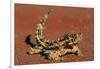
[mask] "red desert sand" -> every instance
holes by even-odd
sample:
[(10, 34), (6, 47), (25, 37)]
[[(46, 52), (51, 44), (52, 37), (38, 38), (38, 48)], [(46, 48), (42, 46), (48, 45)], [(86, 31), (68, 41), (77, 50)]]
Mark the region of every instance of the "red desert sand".
[[(87, 8), (75, 7), (71, 7), (53, 6), (34, 5), (22, 4), (15, 4), (15, 36), (15, 65), (21, 65), (38, 64), (56, 63), (69, 62), (73, 62), (86, 61), (90, 61), (94, 60), (94, 9), (92, 8)], [(35, 44), (35, 40), (34, 35), (37, 25), (39, 22), (40, 17), (46, 13), (48, 9), (52, 9), (55, 11), (49, 17), (45, 26), (44, 34), (47, 39), (52, 39), (50, 40), (56, 39), (60, 37), (62, 37), (65, 32), (69, 33), (74, 32), (79, 32), (81, 28), (82, 35), (83, 33), (83, 38), (80, 44), (79, 43), (79, 47), (82, 52), (84, 56), (78, 56), (72, 55), (74, 54), (64, 56), (64, 60), (60, 61), (53, 61), (45, 59), (44, 57), (38, 54), (33, 55), (29, 55), (28, 56), (27, 51), (30, 46), (25, 41), (26, 37), (30, 34), (33, 34), (33, 41)]]

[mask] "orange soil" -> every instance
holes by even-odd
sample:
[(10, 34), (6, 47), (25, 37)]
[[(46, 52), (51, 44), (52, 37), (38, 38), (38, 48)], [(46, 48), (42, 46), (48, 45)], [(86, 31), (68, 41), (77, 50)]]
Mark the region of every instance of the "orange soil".
[[(34, 64), (39, 64), (52, 63), (69, 62), (86, 61), (90, 61), (94, 59), (94, 27), (94, 9), (92, 8), (88, 8), (72, 7), (48, 6), (37, 5), (19, 4), (15, 4), (15, 65), (19, 65)], [(27, 50), (29, 47), (29, 46), (25, 41), (26, 37), (30, 34), (34, 33), (37, 25), (37, 24), (39, 21), (40, 17), (46, 13), (48, 9), (52, 9), (55, 11), (50, 15), (45, 27), (44, 34), (46, 38), (51, 39), (57, 39), (58, 37), (62, 37), (65, 32), (71, 33), (72, 32), (79, 32), (81, 28), (81, 30), (83, 35), (83, 39), (79, 45), (80, 50), (81, 50), (84, 55), (83, 57), (79, 56), (72, 55), (68, 55), (64, 56), (64, 60), (62, 61), (51, 61), (46, 59), (42, 56), (38, 54), (39, 55), (29, 55), (27, 54)], [(33, 35), (33, 40), (35, 43), (34, 38), (34, 34)]]

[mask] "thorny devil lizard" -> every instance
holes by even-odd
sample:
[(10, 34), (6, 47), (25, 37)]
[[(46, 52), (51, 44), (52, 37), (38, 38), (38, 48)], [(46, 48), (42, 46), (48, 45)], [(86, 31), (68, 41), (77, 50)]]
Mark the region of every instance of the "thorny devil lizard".
[[(58, 60), (62, 60), (63, 58), (62, 57), (68, 54), (73, 54), (77, 56), (82, 55), (81, 51), (79, 49), (78, 45), (82, 39), (82, 33), (81, 32), (77, 33), (73, 32), (75, 33), (68, 33), (63, 36), (64, 37), (56, 40), (51, 40), (45, 39), (44, 35), (43, 37), (43, 32), (45, 24), (49, 15), (50, 15), (53, 10), (49, 10), (48, 12), (41, 17), (39, 23), (38, 22), (35, 34), (35, 37), (36, 41), (35, 45), (30, 47), (28, 50), (28, 54), (32, 55), (33, 54), (39, 54), (43, 55), (46, 59), (55, 61)], [(31, 39), (33, 38), (30, 38), (30, 42), (32, 42)]]

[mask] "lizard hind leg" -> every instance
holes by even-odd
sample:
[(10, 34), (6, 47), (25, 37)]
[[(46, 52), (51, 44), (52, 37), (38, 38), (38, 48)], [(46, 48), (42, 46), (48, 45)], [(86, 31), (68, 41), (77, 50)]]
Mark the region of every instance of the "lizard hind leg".
[(27, 53), (30, 55), (34, 54), (38, 54), (38, 53), (42, 52), (42, 47), (34, 48), (30, 47)]
[(72, 52), (77, 56), (83, 56), (83, 54), (82, 53), (78, 47), (79, 46), (73, 46)]

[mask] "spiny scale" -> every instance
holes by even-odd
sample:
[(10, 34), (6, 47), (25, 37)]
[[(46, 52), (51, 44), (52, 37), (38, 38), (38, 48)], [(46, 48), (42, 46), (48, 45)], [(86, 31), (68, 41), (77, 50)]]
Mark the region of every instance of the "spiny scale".
[(45, 14), (42, 16), (41, 15), (40, 21), (37, 25), (36, 32), (35, 31), (36, 46), (30, 48), (28, 51), (29, 54), (42, 54), (43, 55), (50, 60), (56, 61), (57, 60), (61, 60), (61, 57), (65, 55), (71, 53), (69, 54), (81, 55), (82, 55), (82, 54), (77, 45), (78, 45), (78, 44), (82, 39), (82, 34), (79, 34), (82, 32), (76, 33), (66, 34), (60, 39), (59, 37), (59, 40), (52, 40), (52, 41), (45, 39), (44, 35), (43, 37), (43, 32), (45, 25), (46, 22), (49, 15), (53, 10), (52, 9), (50, 10)]

